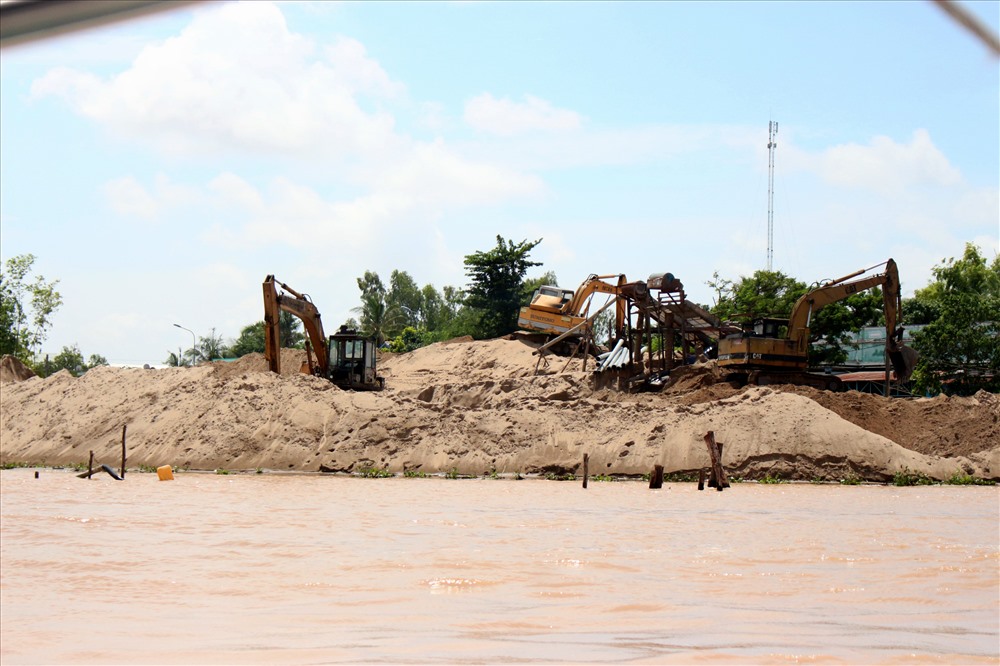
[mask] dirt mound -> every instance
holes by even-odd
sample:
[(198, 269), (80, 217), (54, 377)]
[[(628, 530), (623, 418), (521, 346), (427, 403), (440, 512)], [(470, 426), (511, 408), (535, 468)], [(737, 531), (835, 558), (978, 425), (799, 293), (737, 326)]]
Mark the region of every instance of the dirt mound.
[(702, 436), (711, 429), (725, 445), (726, 464), (736, 475), (834, 479), (849, 475), (882, 480), (905, 468), (943, 479), (959, 471), (989, 478), (1000, 477), (1000, 445), (996, 440), (999, 399), (993, 395), (925, 400), (889, 400), (857, 393), (831, 394), (799, 387), (753, 387), (740, 390), (719, 381), (714, 363), (678, 368), (673, 381), (662, 393), (631, 394), (594, 388), (592, 372), (583, 372), (581, 361), (555, 357), (540, 360), (533, 345), (517, 339), (441, 342), (409, 353), (386, 355), (379, 364), (388, 386), (383, 392), (349, 392), (298, 371), (305, 352), (282, 349), (282, 375), (269, 372), (261, 354), (253, 354), (233, 362), (157, 370), (96, 368), (77, 379), (63, 371), (43, 380), (5, 384), (0, 426), (0, 456), (4, 461), (62, 463), (85, 462), (89, 450), (112, 461), (120, 454), (121, 425), (128, 424), (130, 463), (200, 468), (356, 471), (369, 467), (441, 473), (456, 470), (462, 474), (576, 472), (587, 452), (592, 473), (640, 475), (660, 463), (670, 472), (694, 472), (708, 463)]
[(901, 399), (886, 399), (880, 396), (852, 391), (841, 393), (832, 393), (807, 387), (783, 386), (778, 389), (805, 396), (859, 427), (887, 438), (909, 449), (925, 454), (941, 456), (963, 456), (1000, 446), (1000, 396), (982, 391), (971, 397), (938, 396), (933, 398)]
[(34, 372), (26, 366), (17, 358), (11, 355), (4, 355), (0, 360), (0, 384), (7, 383), (19, 382), (36, 376)]

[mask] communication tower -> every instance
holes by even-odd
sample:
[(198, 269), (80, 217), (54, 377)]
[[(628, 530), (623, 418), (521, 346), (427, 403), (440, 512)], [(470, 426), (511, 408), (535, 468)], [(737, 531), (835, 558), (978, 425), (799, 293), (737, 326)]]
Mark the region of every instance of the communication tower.
[(769, 151), (769, 174), (768, 197), (767, 236), (767, 256), (766, 269), (772, 271), (773, 253), (773, 218), (774, 172), (774, 157), (777, 144), (775, 139), (778, 132), (778, 121), (769, 121), (769, 141), (767, 146)]

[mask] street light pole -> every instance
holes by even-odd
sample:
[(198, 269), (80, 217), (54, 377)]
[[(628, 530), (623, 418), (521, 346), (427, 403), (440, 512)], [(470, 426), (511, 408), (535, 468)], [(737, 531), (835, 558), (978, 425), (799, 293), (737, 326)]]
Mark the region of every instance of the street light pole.
[(173, 325), (176, 327), (189, 332), (192, 336), (192, 366), (195, 365), (196, 345), (196, 338), (194, 332), (187, 328), (180, 325), (181, 324), (174, 323)]

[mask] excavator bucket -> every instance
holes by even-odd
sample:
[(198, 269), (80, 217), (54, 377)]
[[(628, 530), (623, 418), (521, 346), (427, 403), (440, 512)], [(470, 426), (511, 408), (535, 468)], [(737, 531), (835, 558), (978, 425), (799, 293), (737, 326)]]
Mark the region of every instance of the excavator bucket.
[(895, 349), (889, 350), (888, 354), (895, 373), (897, 381), (902, 382), (909, 380), (915, 366), (918, 355), (916, 351), (900, 342)]

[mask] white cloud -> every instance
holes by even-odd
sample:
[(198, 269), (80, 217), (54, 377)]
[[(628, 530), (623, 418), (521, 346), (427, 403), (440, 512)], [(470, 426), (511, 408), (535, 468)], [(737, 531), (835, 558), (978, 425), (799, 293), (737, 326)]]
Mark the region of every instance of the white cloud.
[(555, 108), (548, 101), (526, 94), (524, 103), (518, 103), (507, 98), (496, 99), (489, 93), (484, 93), (467, 101), (465, 105), (464, 118), (466, 123), (477, 130), (503, 136), (511, 136), (538, 130), (551, 131), (563, 131), (578, 130), (582, 124), (581, 117), (574, 111)]
[(155, 217), (158, 211), (158, 206), (157, 202), (144, 187), (131, 176), (126, 176), (107, 182), (104, 187), (104, 195), (110, 207), (120, 215), (128, 217), (138, 217), (146, 219), (151, 219)]
[(838, 186), (871, 191), (884, 195), (895, 195), (911, 189), (929, 186), (952, 186), (962, 182), (961, 174), (934, 144), (927, 130), (917, 129), (908, 143), (899, 143), (886, 136), (875, 136), (867, 146), (851, 143), (831, 147), (819, 154), (809, 154), (786, 144), (782, 162), (787, 162), (791, 167), (814, 172), (827, 182)]
[(105, 199), (112, 210), (125, 217), (137, 217), (149, 220), (159, 217), (165, 210), (195, 203), (200, 199), (200, 195), (196, 189), (172, 182), (166, 175), (158, 174), (154, 179), (153, 186), (148, 188), (131, 176), (120, 177), (107, 182), (103, 188)]
[(105, 125), (110, 131), (148, 140), (165, 152), (187, 154), (230, 148), (255, 151), (323, 155), (347, 155), (375, 148), (392, 137), (394, 119), (384, 111), (365, 112), (361, 101), (391, 99), (405, 93), (402, 85), (392, 81), (358, 41), (342, 38), (324, 49), (322, 59), (311, 40), (289, 31), (279, 8), (269, 2), (223, 4), (196, 13), (195, 20), (177, 36), (144, 48), (126, 71), (107, 79), (70, 68), (54, 68), (31, 85), (34, 98), (53, 95), (65, 98), (77, 112)]

